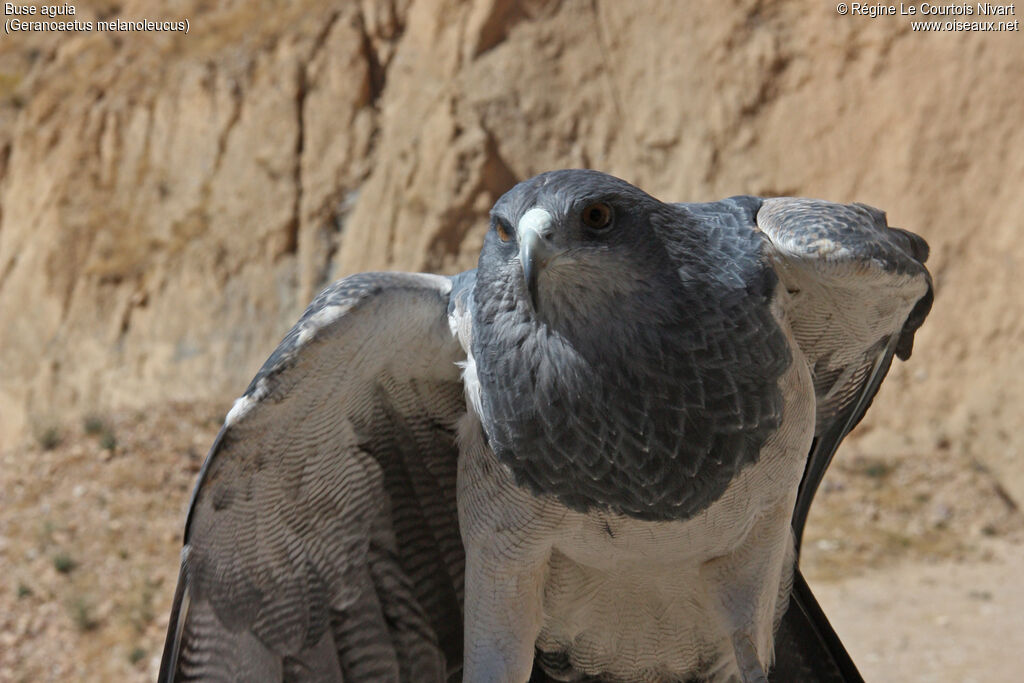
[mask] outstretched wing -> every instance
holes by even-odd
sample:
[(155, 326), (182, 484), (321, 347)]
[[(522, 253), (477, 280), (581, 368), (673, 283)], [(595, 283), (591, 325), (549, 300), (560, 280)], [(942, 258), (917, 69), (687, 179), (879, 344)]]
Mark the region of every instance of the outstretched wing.
[(798, 549), (811, 499), (839, 443), (864, 415), (888, 370), (894, 354), (905, 361), (911, 354), (914, 335), (929, 311), (933, 299), (931, 278), (924, 265), (929, 249), (924, 239), (907, 231), (888, 227), (884, 212), (862, 204), (845, 205), (807, 199), (779, 198), (765, 200), (757, 215), (757, 225), (773, 242), (772, 260), (781, 282), (788, 290), (787, 312), (797, 343), (810, 366), (817, 399), (815, 439), (793, 516)]
[(442, 681), (461, 661), (462, 635), (463, 555), (457, 520), (455, 423), (466, 410), (457, 362), (466, 356), (448, 326), (449, 277), (373, 272), (344, 279), (319, 294), (231, 409), (200, 473), (186, 524), (182, 564), (161, 667), (160, 681), (229, 680)]
[[(884, 213), (862, 204), (844, 205), (809, 199), (765, 199), (757, 215), (757, 224), (775, 246), (770, 255), (781, 282), (788, 290), (786, 309), (797, 342), (810, 367), (817, 399), (815, 435), (795, 506), (792, 524), (798, 553), (807, 515), (819, 484), (839, 444), (864, 415), (886, 375), (894, 355), (905, 360), (911, 355), (914, 334), (930, 310), (933, 298), (931, 277), (923, 264), (929, 255), (926, 241), (911, 232), (888, 227)], [(776, 638), (776, 665), (771, 680), (861, 681), (859, 674), (797, 569), (792, 596)]]

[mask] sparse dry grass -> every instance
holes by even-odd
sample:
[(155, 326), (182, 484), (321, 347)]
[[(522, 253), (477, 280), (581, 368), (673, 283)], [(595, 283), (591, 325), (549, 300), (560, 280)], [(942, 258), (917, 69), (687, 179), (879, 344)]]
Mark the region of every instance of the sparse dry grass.
[(159, 655), (177, 571), (185, 507), (203, 455), (215, 436), (224, 406), (177, 405), (158, 413), (97, 416), (80, 430), (67, 429), (63, 441), (49, 451), (36, 442), (0, 454), (0, 575), (0, 681), (48, 681), (81, 680), (152, 681), (154, 658)]
[[(36, 443), (0, 454), (0, 571), (0, 681), (152, 680), (161, 649), (177, 572), (184, 513), (202, 458), (215, 436), (226, 405), (172, 405), (156, 413), (103, 415), (93, 427), (67, 431), (64, 440), (50, 451)], [(857, 454), (856, 442), (848, 453), (840, 452), (811, 513), (802, 564), (812, 584), (860, 574), (909, 560), (939, 563), (986, 559), (986, 543), (993, 537), (1022, 542), (1022, 516), (1007, 501), (992, 476), (965, 455), (947, 450), (916, 458)], [(116, 434), (118, 443), (113, 451), (104, 447), (102, 434)]]
[(817, 496), (809, 518), (801, 565), (810, 580), (827, 580), (847, 577), (909, 559), (931, 562), (986, 559), (986, 539), (999, 536), (1024, 541), (1024, 518), (993, 476), (968, 455), (951, 449), (912, 457), (857, 454), (855, 445), (848, 454), (841, 449)]

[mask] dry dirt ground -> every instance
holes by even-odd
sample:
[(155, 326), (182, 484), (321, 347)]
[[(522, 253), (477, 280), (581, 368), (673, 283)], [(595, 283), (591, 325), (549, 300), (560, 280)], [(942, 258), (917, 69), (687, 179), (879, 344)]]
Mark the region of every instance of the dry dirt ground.
[[(195, 476), (227, 405), (172, 405), (157, 412), (99, 415), (75, 424), (40, 424), (32, 442), (0, 454), (0, 681), (146, 681), (154, 678), (176, 576), (181, 524)], [(989, 472), (953, 447), (912, 457), (884, 457), (865, 452), (855, 437), (839, 455), (812, 512), (803, 565), (810, 582), (868, 680), (933, 681), (1019, 681), (1019, 653), (1024, 651), (1024, 595), (1016, 587), (1024, 557), (1024, 518)]]

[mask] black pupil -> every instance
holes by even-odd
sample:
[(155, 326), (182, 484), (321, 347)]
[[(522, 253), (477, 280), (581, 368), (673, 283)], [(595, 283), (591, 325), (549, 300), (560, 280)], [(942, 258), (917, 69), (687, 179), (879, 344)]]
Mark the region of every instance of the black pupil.
[(604, 224), (606, 219), (605, 212), (601, 207), (595, 206), (588, 209), (588, 221), (591, 225), (600, 227)]

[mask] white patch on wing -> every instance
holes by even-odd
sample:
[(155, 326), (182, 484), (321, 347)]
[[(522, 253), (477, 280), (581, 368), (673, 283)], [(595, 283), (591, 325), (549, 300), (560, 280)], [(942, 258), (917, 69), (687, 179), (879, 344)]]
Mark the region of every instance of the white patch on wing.
[(330, 324), (336, 320), (349, 310), (350, 306), (346, 305), (333, 305), (331, 306), (326, 306), (317, 311), (308, 318), (306, 324), (315, 330)]
[(549, 212), (542, 208), (534, 207), (525, 212), (518, 222), (517, 229), (517, 235), (521, 240), (525, 231), (532, 230), (541, 235), (545, 234), (552, 223), (554, 219)]
[(324, 306), (311, 315), (303, 322), (296, 339), (296, 346), (301, 347), (310, 341), (318, 331), (330, 325), (335, 322), (348, 312), (352, 307), (351, 303), (345, 304)]
[(463, 362), (457, 362), (456, 365), (462, 369), (462, 376), (465, 394), (474, 412), (478, 415), (482, 415), (481, 390), (480, 384), (478, 378), (475, 360), (471, 352), (467, 350), (467, 360)]
[(481, 415), (481, 391), (477, 375), (475, 360), (472, 354), (472, 317), (466, 305), (466, 295), (455, 298), (454, 309), (448, 318), (448, 325), (452, 334), (459, 342), (466, 354), (466, 361), (456, 361), (455, 365), (462, 370), (462, 377), (465, 396), (472, 409), (477, 415)]
[(454, 314), (448, 316), (448, 326), (452, 336), (458, 340), (460, 337), (459, 333), (461, 324), (461, 317), (457, 309)]
[(316, 330), (315, 327), (308, 325), (304, 325), (300, 330), (296, 340), (296, 346), (304, 346), (313, 336)]
[(261, 379), (257, 384), (254, 390), (237, 399), (226, 416), (224, 423), (227, 428), (235, 424), (268, 394), (268, 388), (265, 379)]

